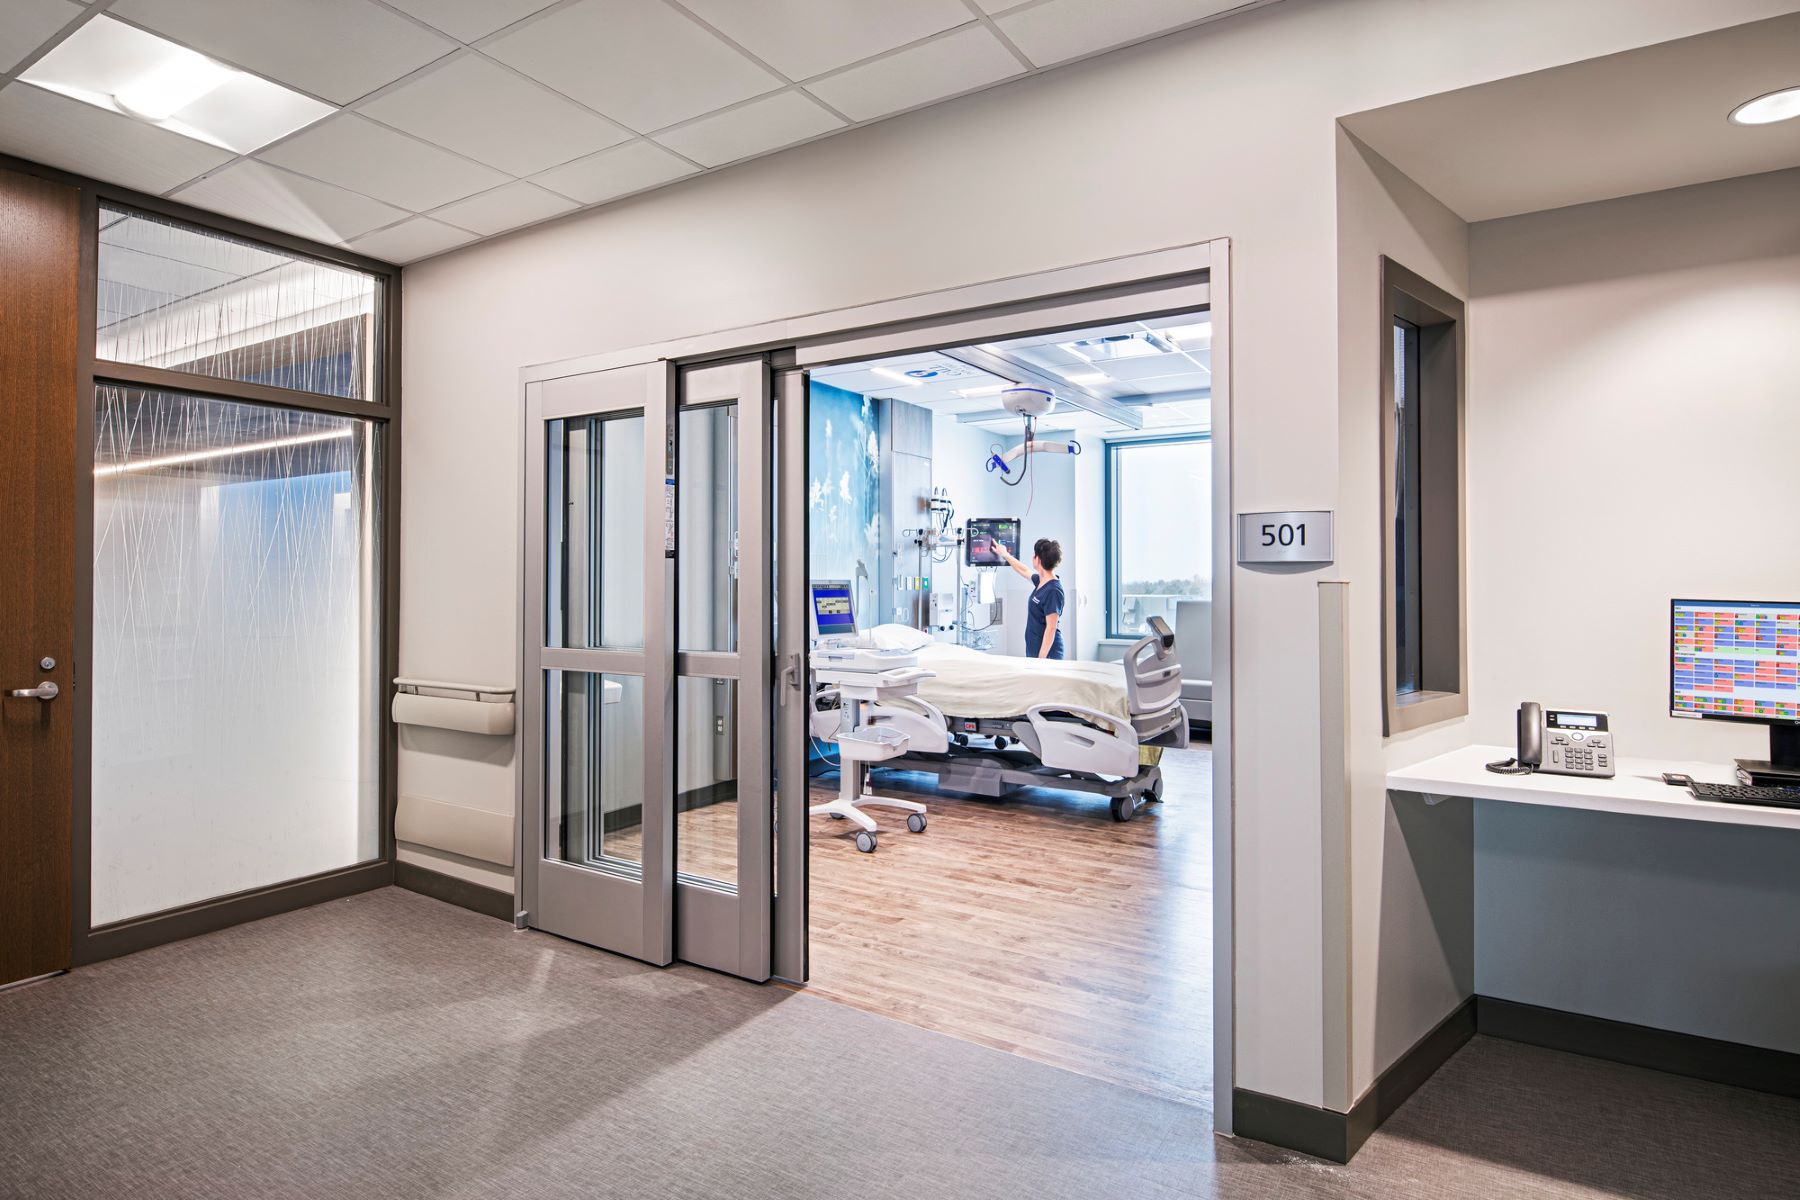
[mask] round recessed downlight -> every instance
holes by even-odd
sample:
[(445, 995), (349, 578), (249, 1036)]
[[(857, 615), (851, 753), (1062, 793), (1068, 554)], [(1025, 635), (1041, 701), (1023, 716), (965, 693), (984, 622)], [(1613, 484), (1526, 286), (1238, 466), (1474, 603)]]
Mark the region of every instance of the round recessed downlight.
[(1732, 123), (1740, 125), (1763, 125), (1800, 117), (1800, 86), (1794, 86), (1767, 93), (1749, 100), (1732, 110), (1728, 117)]

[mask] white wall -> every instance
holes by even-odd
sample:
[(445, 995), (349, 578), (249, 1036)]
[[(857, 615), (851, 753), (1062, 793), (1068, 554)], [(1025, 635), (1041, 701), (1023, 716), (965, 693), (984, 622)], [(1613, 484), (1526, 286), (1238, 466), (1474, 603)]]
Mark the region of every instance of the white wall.
[[(1609, 711), (1621, 754), (1717, 762), (1767, 755), (1767, 728), (1667, 716), (1670, 598), (1800, 599), (1800, 405), (1800, 171), (1785, 171), (1472, 226), (1470, 473), (1472, 731), (1480, 741), (1511, 743), (1514, 707), (1524, 698)], [(1800, 834), (1482, 805), (1475, 815), (1477, 986), (1481, 994), (1800, 1052), (1800, 968), (1791, 949), (1800, 943)]]
[[(523, 366), (1220, 236), (1233, 239), (1234, 492), (1242, 510), (1339, 503), (1333, 118), (1352, 111), (1782, 12), (1780, 0), (1603, 0), (1579, 5), (1537, 0), (1498, 5), (1472, 0), (1290, 0), (1240, 17), (809, 146), (408, 268), (405, 312), (406, 468), (401, 667), (407, 674), (481, 678), (514, 671), (517, 612), (519, 369)], [(1323, 1097), (1316, 603), (1313, 577), (1239, 574), (1235, 587), (1236, 1052), (1238, 1085), (1316, 1105)], [(1056, 171), (1055, 187), (1023, 197), (1011, 162), (1067, 162), (1070, 146), (1082, 147), (1081, 169)], [(513, 796), (483, 779), (469, 797), (505, 810)], [(402, 786), (419, 765), (404, 754)]]

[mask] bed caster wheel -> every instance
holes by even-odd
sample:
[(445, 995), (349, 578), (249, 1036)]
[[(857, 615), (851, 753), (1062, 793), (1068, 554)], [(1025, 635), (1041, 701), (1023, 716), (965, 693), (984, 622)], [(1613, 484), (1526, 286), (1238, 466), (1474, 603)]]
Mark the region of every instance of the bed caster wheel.
[(969, 743), (968, 738), (966, 734), (958, 733), (953, 738), (954, 744), (960, 747), (967, 747)]
[(927, 821), (924, 814), (914, 813), (908, 815), (906, 824), (909, 830), (914, 833), (921, 833), (927, 828)]
[(842, 813), (832, 812), (827, 814), (832, 820), (842, 820), (846, 819)]
[(1162, 803), (1164, 790), (1162, 781), (1159, 780), (1143, 792), (1143, 799), (1145, 803)]
[(875, 834), (867, 831), (859, 831), (856, 835), (855, 842), (857, 849), (864, 853), (873, 853), (877, 848), (877, 842)]
[(994, 746), (996, 750), (1005, 750), (1009, 744), (1008, 738), (1004, 736), (996, 736), (994, 739)]
[(1121, 796), (1112, 798), (1111, 805), (1111, 812), (1115, 822), (1129, 822), (1136, 814), (1136, 800), (1134, 796)]

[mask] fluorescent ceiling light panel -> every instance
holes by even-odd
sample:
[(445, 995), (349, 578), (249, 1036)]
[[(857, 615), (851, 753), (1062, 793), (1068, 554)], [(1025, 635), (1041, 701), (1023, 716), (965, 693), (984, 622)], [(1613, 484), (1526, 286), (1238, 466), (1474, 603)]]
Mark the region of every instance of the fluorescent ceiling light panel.
[(249, 153), (333, 112), (333, 107), (261, 78), (222, 64), (187, 48), (101, 14), (78, 29), (19, 77), (25, 82), (110, 111), (236, 153)]
[(997, 395), (1015, 385), (1009, 384), (996, 384), (971, 388), (957, 389), (957, 395), (970, 398)]
[(1210, 320), (1197, 323), (1168, 327), (1161, 332), (1183, 346), (1190, 346), (1203, 343), (1210, 345), (1212, 333), (1212, 326)]
[(1093, 371), (1085, 372), (1065, 373), (1063, 377), (1070, 383), (1080, 385), (1087, 385), (1107, 382), (1110, 377), (1104, 372)]
[(1800, 84), (1762, 95), (1741, 104), (1729, 114), (1729, 120), (1734, 124), (1751, 126), (1769, 124), (1800, 117)]

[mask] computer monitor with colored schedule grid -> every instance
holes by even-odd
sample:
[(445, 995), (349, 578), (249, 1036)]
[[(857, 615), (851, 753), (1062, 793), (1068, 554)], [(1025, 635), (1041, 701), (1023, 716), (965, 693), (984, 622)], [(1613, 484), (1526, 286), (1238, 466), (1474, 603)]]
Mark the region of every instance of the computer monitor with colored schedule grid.
[(1670, 712), (1675, 717), (1762, 723), (1771, 726), (1771, 756), (1768, 764), (1775, 773), (1800, 772), (1800, 602), (1764, 602), (1675, 599), (1672, 603)]

